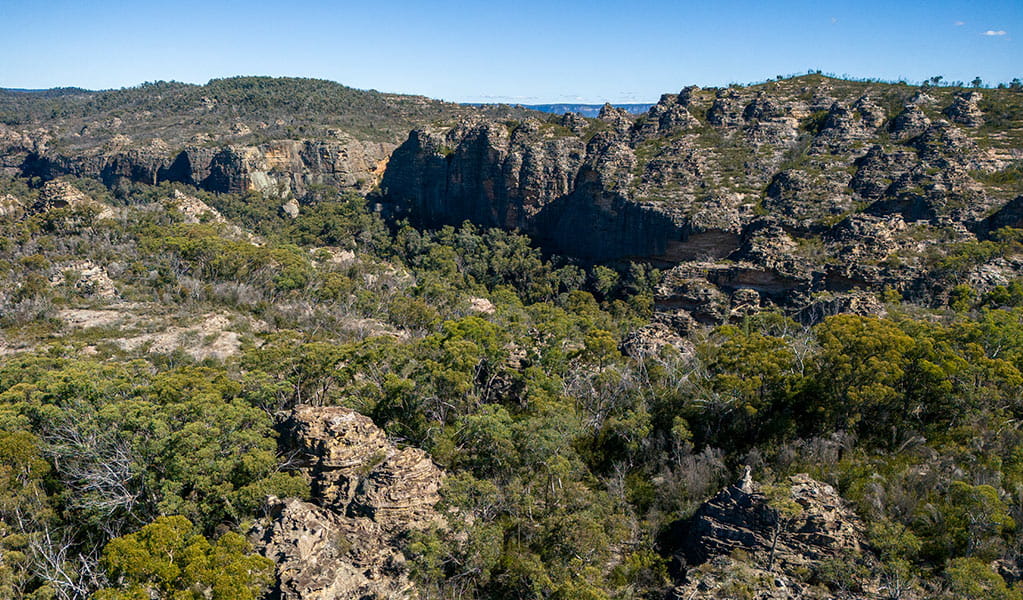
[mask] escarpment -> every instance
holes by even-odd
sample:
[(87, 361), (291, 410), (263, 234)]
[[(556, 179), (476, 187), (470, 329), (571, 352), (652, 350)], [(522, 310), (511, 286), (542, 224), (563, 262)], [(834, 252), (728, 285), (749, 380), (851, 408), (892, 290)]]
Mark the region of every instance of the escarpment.
[(472, 108), (421, 97), (357, 90), (329, 81), (294, 78), (238, 77), (213, 80), (201, 86), (164, 81), (127, 89), (96, 92), (76, 90), (61, 94), (0, 90), (0, 174), (53, 179), (64, 175), (98, 179), (110, 186), (125, 181), (145, 183), (177, 182), (220, 193), (255, 192), (302, 199), (319, 187), (367, 193), (379, 180), (390, 154), (412, 128), (426, 123), (449, 123), (467, 114), (487, 114), (495, 118), (519, 118), (533, 111), (508, 107)]
[(251, 534), (259, 550), (277, 563), (277, 596), (283, 600), (387, 598), (414, 598), (419, 596), (407, 576), (399, 540), (411, 531), (445, 523), (433, 507), (438, 501), (443, 473), (422, 450), (413, 448), (397, 449), (368, 417), (342, 407), (297, 406), (286, 424), (286, 443), (294, 449), (296, 465), (312, 482), (313, 503), (294, 499), (269, 498), (266, 517)]
[(255, 145), (230, 144), (219, 147), (188, 145), (175, 152), (158, 140), (143, 148), (128, 148), (83, 155), (68, 155), (46, 149), (27, 151), (17, 168), (22, 175), (51, 179), (66, 175), (95, 178), (111, 185), (123, 180), (154, 184), (166, 181), (182, 183), (217, 193), (256, 191), (267, 193), (305, 195), (311, 187), (325, 185), (335, 188), (366, 192), (375, 184), (395, 144), (384, 142), (364, 142), (349, 138), (343, 141), (280, 140)]
[[(29, 119), (0, 126), (0, 172), (51, 180), (67, 175), (96, 178), (111, 186), (123, 180), (149, 183), (176, 182), (219, 193), (257, 192), (281, 199), (281, 213), (295, 219), (325, 188), (363, 193), (384, 215), (426, 226), (473, 224), (522, 231), (547, 250), (585, 264), (643, 262), (667, 272), (655, 298), (655, 309), (692, 311), (701, 322), (716, 323), (743, 307), (780, 307), (794, 314), (819, 314), (807, 306), (875, 306), (858, 300), (887, 289), (913, 301), (938, 304), (963, 277), (941, 266), (939, 258), (960, 245), (990, 240), (1000, 228), (1019, 225), (1020, 165), (1023, 160), (1023, 107), (1018, 90), (970, 90), (848, 81), (810, 75), (756, 85), (704, 90), (693, 85), (663, 97), (642, 116), (605, 104), (596, 120), (575, 114), (545, 115), (519, 108), (458, 106), (421, 98), (356, 91), (323, 82), (240, 78), (199, 86), (159, 87), (161, 101), (141, 100), (127, 91), (67, 95), (48, 113), (28, 102)], [(984, 291), (994, 279), (969, 276)], [(12, 102), (16, 95), (0, 96), (0, 109)], [(691, 293), (706, 284), (716, 293)]]
[[(636, 117), (607, 105), (596, 120), (567, 117), (546, 121), (498, 122), (476, 118), (444, 131), (416, 129), (393, 154), (381, 181), (381, 194), (391, 211), (424, 225), (460, 224), (465, 219), (484, 226), (521, 229), (550, 251), (590, 262), (646, 262), (675, 273), (668, 280), (708, 280), (727, 296), (741, 290), (756, 292), (762, 303), (804, 309), (813, 298), (834, 301), (845, 295), (891, 288), (912, 296), (931, 276), (923, 258), (935, 244), (970, 241), (1015, 221), (1013, 208), (998, 210), (1016, 196), (1014, 178), (999, 175), (1016, 167), (1023, 154), (1018, 137), (992, 131), (984, 118), (984, 95), (1007, 91), (962, 92), (886, 84), (857, 84), (810, 76), (744, 88), (712, 89), (686, 88), (677, 94), (666, 94), (645, 114)], [(730, 308), (694, 304), (689, 295), (676, 296), (667, 285), (657, 299), (660, 309), (690, 307), (711, 322)]]

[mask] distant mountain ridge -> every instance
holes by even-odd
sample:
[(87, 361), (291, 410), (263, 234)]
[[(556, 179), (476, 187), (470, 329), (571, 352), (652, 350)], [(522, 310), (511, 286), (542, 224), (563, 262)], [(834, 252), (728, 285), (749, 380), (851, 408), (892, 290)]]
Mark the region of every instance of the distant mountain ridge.
[(521, 107), (497, 106), (474, 108), (424, 97), (356, 89), (331, 81), (304, 78), (232, 77), (200, 85), (160, 81), (117, 90), (93, 91), (65, 87), (38, 91), (0, 89), (0, 174), (34, 176), (47, 180), (66, 175), (96, 178), (110, 185), (121, 178), (153, 184), (168, 180), (218, 192), (257, 191), (303, 195), (313, 186), (321, 185), (367, 192), (375, 185), (391, 151), (407, 137), (409, 130), (427, 124), (450, 127), (463, 118), (481, 116), (502, 121), (545, 116)]
[[(590, 118), (598, 117), (603, 104), (557, 103), (550, 104), (539, 104), (517, 105), (523, 108), (550, 114), (562, 115), (571, 112)], [(640, 115), (646, 112), (655, 105), (651, 103), (640, 103), (618, 104), (611, 103), (614, 107), (624, 110), (630, 114)], [(477, 107), (496, 106), (492, 104), (478, 103), (464, 103), (464, 105)]]
[[(586, 117), (594, 118), (598, 117), (603, 104), (581, 104), (560, 103), (556, 104), (546, 104), (522, 105), (525, 108), (542, 112), (561, 115), (569, 112), (573, 112)], [(612, 103), (612, 106), (624, 110), (628, 113), (638, 115), (647, 112), (654, 104), (648, 103), (616, 104)]]

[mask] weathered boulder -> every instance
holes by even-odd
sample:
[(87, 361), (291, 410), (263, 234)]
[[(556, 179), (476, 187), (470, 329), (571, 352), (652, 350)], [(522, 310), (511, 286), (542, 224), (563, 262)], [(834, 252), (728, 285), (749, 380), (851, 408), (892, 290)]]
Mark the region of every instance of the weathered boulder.
[(25, 207), (23, 202), (16, 197), (10, 194), (6, 194), (0, 197), (0, 219), (9, 220), (14, 220), (20, 218), (25, 212)]
[(601, 108), (598, 115), (598, 119), (609, 125), (612, 130), (620, 134), (626, 133), (632, 126), (633, 122), (633, 118), (626, 110), (614, 106), (609, 103), (605, 103)]
[(670, 95), (663, 95), (658, 103), (653, 106), (635, 125), (632, 132), (633, 139), (644, 140), (660, 135), (672, 135), (688, 128), (699, 125), (699, 121), (693, 117), (683, 105), (679, 103), (676, 96)]
[[(774, 561), (782, 570), (806, 565), (825, 558), (837, 556), (844, 551), (861, 552), (866, 546), (863, 524), (847, 504), (831, 486), (802, 475), (794, 475), (785, 482), (785, 495), (799, 507), (797, 515), (779, 527), (779, 519), (786, 519), (772, 506), (762, 487), (754, 482), (746, 481), (730, 486), (702, 505), (695, 514), (684, 544), (684, 550), (689, 564), (698, 565), (715, 556), (728, 555), (738, 548), (767, 563), (774, 546)], [(779, 531), (776, 542), (775, 531)]]
[(69, 284), (78, 292), (84, 295), (99, 298), (109, 299), (117, 296), (115, 284), (104, 267), (89, 260), (82, 260), (63, 265), (59, 268), (59, 272), (53, 275), (50, 280), (51, 285)]
[(655, 304), (658, 310), (667, 311), (682, 309), (698, 322), (717, 325), (723, 322), (728, 313), (728, 296), (705, 279), (696, 277), (686, 269), (676, 268), (666, 273), (655, 291)]
[(180, 212), (184, 217), (185, 222), (190, 223), (210, 222), (211, 223), (226, 223), (227, 221), (220, 212), (194, 196), (183, 193), (179, 190), (174, 190), (172, 196), (164, 202), (167, 206)]
[(816, 153), (849, 154), (854, 153), (856, 143), (868, 139), (872, 133), (871, 129), (865, 122), (861, 114), (855, 107), (851, 107), (842, 102), (836, 102), (831, 105), (823, 122), (818, 136), (814, 138), (811, 150)]
[(692, 344), (678, 334), (676, 330), (664, 323), (655, 321), (627, 334), (621, 342), (621, 351), (625, 354), (634, 358), (643, 358), (648, 356), (657, 355), (664, 347), (672, 347), (687, 354), (693, 350)]
[[(747, 473), (743, 480), (723, 490), (700, 507), (690, 521), (680, 552), (685, 563), (683, 583), (672, 592), (671, 598), (702, 599), (727, 597), (727, 591), (738, 577), (753, 597), (772, 600), (834, 597), (825, 589), (813, 589), (805, 583), (805, 576), (827, 560), (857, 560), (866, 565), (877, 565), (876, 560), (867, 548), (863, 524), (832, 487), (803, 475), (795, 475), (770, 492), (750, 479)], [(875, 597), (877, 586), (872, 573), (858, 582), (867, 597)], [(786, 513), (780, 512), (775, 502), (789, 504)]]
[(885, 259), (901, 247), (897, 235), (906, 229), (906, 223), (900, 215), (878, 217), (867, 215), (854, 215), (842, 220), (825, 235), (825, 242), (832, 247), (832, 254), (844, 262), (872, 263)]
[(734, 127), (743, 124), (743, 115), (745, 108), (739, 93), (732, 89), (724, 89), (718, 91), (712, 105), (707, 114), (707, 120), (710, 124), (721, 127)]
[(931, 121), (919, 107), (915, 104), (908, 104), (893, 120), (890, 126), (890, 131), (896, 139), (905, 140), (921, 134), (930, 126)]
[(978, 127), (984, 124), (983, 112), (978, 105), (983, 96), (978, 92), (970, 91), (956, 94), (951, 105), (945, 109), (944, 114), (950, 118), (954, 122), (962, 124), (968, 127)]
[(864, 95), (855, 101), (852, 107), (858, 114), (862, 123), (867, 128), (876, 130), (884, 123), (886, 116), (886, 111), (868, 95)]
[(301, 211), (300, 205), (297, 200), (293, 198), (289, 198), (280, 208), (281, 212), (289, 218), (294, 219), (298, 217)]
[(364, 598), (413, 598), (418, 595), (403, 569), (404, 558), (399, 549), (399, 539), (410, 531), (435, 525), (444, 527), (444, 520), (432, 507), (438, 502), (443, 473), (422, 450), (412, 448), (398, 449), (369, 418), (347, 408), (300, 405), (294, 409), (286, 424), (285, 443), (295, 447), (297, 467), (311, 480), (315, 504), (294, 499), (269, 499), (268, 517), (251, 532), (260, 551), (277, 562), (278, 590), (281, 600), (360, 600)]
[(871, 199), (878, 199), (886, 196), (892, 188), (893, 182), (907, 173), (915, 166), (916, 158), (915, 153), (908, 151), (899, 151), (887, 152), (879, 145), (873, 145), (866, 154), (855, 161), (856, 172), (848, 186), (864, 198)]
[(418, 594), (404, 573), (404, 556), (392, 546), (378, 524), (369, 519), (352, 519), (315, 505), (295, 499), (282, 500), (271, 497), (267, 504), (269, 525), (254, 532), (261, 552), (276, 563), (278, 581), (277, 596), (283, 600), (345, 600), (415, 598)]
[(424, 527), (439, 519), (432, 507), (441, 499), (438, 492), (443, 474), (424, 451), (416, 448), (406, 448), (398, 452), (391, 453), (385, 460), (375, 467), (362, 479), (348, 508), (348, 514), (367, 516), (388, 530), (397, 531)]
[(90, 197), (70, 183), (62, 180), (56, 180), (45, 183), (40, 191), (39, 198), (32, 210), (43, 212), (54, 209), (87, 209), (95, 212), (97, 217), (105, 217), (111, 214), (110, 207)]

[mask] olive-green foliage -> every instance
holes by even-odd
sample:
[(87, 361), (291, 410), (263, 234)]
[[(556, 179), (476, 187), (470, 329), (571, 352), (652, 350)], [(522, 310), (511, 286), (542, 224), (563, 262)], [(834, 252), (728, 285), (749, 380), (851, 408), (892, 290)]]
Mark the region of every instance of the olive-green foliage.
[(97, 591), (94, 597), (98, 600), (140, 600), (154, 598), (169, 600), (257, 600), (273, 579), (273, 560), (252, 553), (248, 542), (239, 533), (227, 532), (212, 542), (195, 530), (191, 522), (179, 515), (158, 518), (138, 531), (110, 541), (104, 549), (102, 563), (114, 585)]
[(177, 255), (190, 267), (190, 272), (198, 278), (205, 280), (240, 280), (282, 291), (288, 291), (302, 288), (308, 284), (313, 275), (308, 254), (293, 246), (256, 246), (246, 241), (225, 239), (213, 226), (181, 224), (161, 234), (158, 238), (150, 241), (153, 252), (168, 252)]
[(242, 388), (219, 369), (184, 367), (152, 376), (141, 363), (113, 366), (88, 361), (28, 359), (0, 370), (2, 410), (9, 427), (30, 426), (46, 443), (52, 455), (61, 457), (55, 473), (66, 487), (62, 501), (80, 523), (116, 533), (125, 526), (163, 514), (185, 514), (207, 531), (226, 521), (236, 523), (250, 515), (268, 493), (304, 495), (305, 485), (299, 480), (277, 472), (276, 444), (268, 415), (239, 396)]
[(969, 600), (1019, 600), (1023, 595), (1019, 589), (1010, 589), (1001, 576), (992, 570), (989, 565), (980, 560), (969, 558), (959, 558), (951, 561), (946, 570), (948, 597)]
[[(103, 126), (88, 128), (88, 135), (76, 137), (77, 144), (101, 144), (115, 132), (124, 132), (139, 140), (159, 135), (172, 144), (184, 144), (196, 133), (227, 133), (243, 143), (261, 142), (270, 139), (333, 138), (337, 128), (362, 140), (398, 142), (417, 124), (452, 119), (471, 110), (458, 105), (420, 98), (353, 89), (331, 81), (304, 78), (234, 77), (213, 80), (202, 86), (173, 82), (148, 82), (135, 87), (97, 92), (71, 88), (31, 92), (11, 92), (0, 90), (0, 119), (7, 123), (25, 125), (58, 119), (66, 123), (68, 132), (81, 132), (84, 124), (103, 123), (116, 117), (121, 124), (117, 130)], [(485, 106), (478, 108), (494, 117), (523, 116), (533, 112), (506, 106)], [(257, 132), (239, 139), (231, 129), (237, 122), (250, 123)]]
[(944, 494), (921, 507), (916, 528), (928, 542), (924, 547), (924, 552), (936, 559), (954, 556), (973, 556), (989, 560), (995, 559), (1002, 551), (1001, 533), (1015, 528), (1015, 523), (1008, 513), (1008, 507), (999, 497), (997, 490), (989, 485), (971, 485), (961, 481), (954, 481)]
[[(247, 527), (266, 494), (305, 496), (307, 486), (291, 473), (273, 430), (296, 404), (346, 405), (369, 415), (396, 443), (423, 447), (447, 472), (440, 509), (453, 516), (449, 528), (420, 531), (403, 540), (410, 571), (425, 596), (439, 598), (638, 598), (663, 596), (671, 545), (665, 534), (748, 464), (767, 482), (801, 470), (835, 485), (862, 515), (880, 563), (876, 574), (894, 588), (971, 594), (969, 574), (991, 593), (1013, 593), (986, 565), (993, 560), (1011, 560), (1022, 545), (1020, 492), (1023, 482), (1023, 313), (1016, 282), (981, 295), (963, 287), (953, 295), (957, 311), (927, 312), (889, 297), (889, 318), (837, 315), (807, 328), (773, 312), (750, 316), (738, 323), (690, 333), (694, 353), (669, 347), (639, 360), (619, 351), (623, 336), (646, 323), (659, 273), (646, 265), (582, 267), (540, 254), (525, 236), (467, 225), (425, 232), (405, 225), (389, 231), (361, 200), (312, 186), (295, 221), (278, 213), (280, 197), (190, 192), (260, 236), (258, 246), (243, 232), (212, 222), (193, 224), (159, 204), (176, 188), (169, 185), (115, 188), (111, 202), (128, 209), (126, 220), (95, 223), (71, 214), (0, 223), (0, 307), (4, 335), (37, 344), (37, 351), (0, 356), (0, 596), (44, 598), (59, 583), (39, 565), (45, 535), (71, 542), (67, 571), (84, 575), (103, 546), (152, 523), (182, 545), (214, 554), (217, 544), (194, 536)], [(59, 308), (101, 303), (68, 283), (69, 256), (107, 264), (124, 299), (167, 310), (165, 319), (217, 311), (267, 323), (265, 332), (246, 331), (240, 356), (221, 361), (122, 350), (108, 338), (129, 335), (115, 330), (68, 331), (53, 318)], [(947, 273), (961, 273), (984, 258), (1015, 250), (1014, 233), (1003, 231), (993, 240), (951, 249)], [(854, 591), (863, 579), (861, 563), (841, 557), (805, 575), (837, 592)], [(125, 597), (159, 581), (119, 570), (110, 593)], [(738, 567), (726, 583), (737, 598), (753, 592)], [(160, 518), (179, 514), (195, 525), (176, 529)], [(97, 356), (75, 357), (87, 343)]]
[(944, 249), (941, 255), (935, 257), (934, 262), (939, 271), (956, 274), (964, 272), (976, 266), (984, 263), (998, 256), (1020, 254), (1023, 250), (1021, 239), (1023, 233), (1018, 230), (1006, 227), (995, 232), (989, 240), (963, 242)]
[(40, 529), (53, 522), (56, 516), (45, 490), (45, 477), (50, 473), (50, 466), (41, 454), (38, 439), (27, 431), (0, 432), (0, 595), (7, 598), (17, 598), (38, 584), (31, 571), (31, 563), (33, 559), (32, 542), (38, 539)]
[(891, 322), (875, 318), (850, 315), (839, 315), (826, 320), (817, 328), (816, 337), (821, 347), (818, 360), (815, 395), (807, 409), (811, 417), (820, 419), (826, 429), (856, 427), (863, 421), (873, 426), (890, 420), (892, 411), (898, 410), (896, 402), (899, 397), (899, 387), (909, 362), (907, 355), (914, 341)]

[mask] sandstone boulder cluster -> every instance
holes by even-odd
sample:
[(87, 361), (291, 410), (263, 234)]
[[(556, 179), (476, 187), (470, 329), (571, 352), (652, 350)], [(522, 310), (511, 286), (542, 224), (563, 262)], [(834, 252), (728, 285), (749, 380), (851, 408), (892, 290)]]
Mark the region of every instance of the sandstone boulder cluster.
[[(688, 531), (680, 545), (678, 560), (682, 564), (683, 582), (669, 595), (672, 599), (696, 600), (727, 597), (729, 592), (744, 589), (753, 597), (764, 600), (794, 600), (798, 598), (834, 598), (834, 593), (807, 583), (807, 576), (829, 560), (862, 562), (864, 574), (854, 585), (865, 593), (856, 597), (878, 597), (876, 560), (867, 548), (863, 524), (832, 487), (803, 475), (794, 475), (768, 495), (765, 488), (752, 481), (747, 474), (745, 479), (723, 490), (700, 507), (688, 524)], [(790, 506), (783, 512), (774, 506), (780, 500)]]
[(296, 499), (268, 499), (268, 517), (252, 533), (261, 552), (277, 563), (278, 591), (281, 600), (332, 600), (374, 598), (412, 598), (418, 595), (406, 575), (405, 560), (397, 541), (411, 530), (444, 525), (444, 519), (432, 508), (438, 501), (443, 474), (423, 451), (413, 448), (398, 449), (370, 419), (344, 407), (298, 406), (286, 424), (286, 444), (296, 449), (295, 463), (311, 482), (313, 502)]

